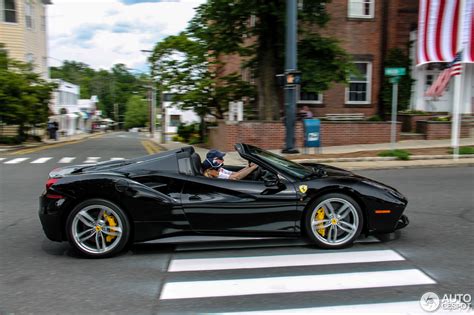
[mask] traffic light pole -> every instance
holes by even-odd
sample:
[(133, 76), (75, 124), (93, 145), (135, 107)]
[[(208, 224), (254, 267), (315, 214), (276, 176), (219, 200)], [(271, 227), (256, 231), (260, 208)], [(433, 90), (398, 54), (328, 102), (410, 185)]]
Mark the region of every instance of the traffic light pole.
[[(286, 45), (285, 72), (287, 73), (297, 71), (297, 0), (286, 0), (286, 20), (287, 24), (286, 33)], [(295, 142), (294, 131), (296, 111), (296, 85), (285, 82), (285, 86), (284, 90), (285, 96), (285, 114), (286, 140), (285, 147), (282, 151), (282, 153), (299, 153), (295, 148)]]

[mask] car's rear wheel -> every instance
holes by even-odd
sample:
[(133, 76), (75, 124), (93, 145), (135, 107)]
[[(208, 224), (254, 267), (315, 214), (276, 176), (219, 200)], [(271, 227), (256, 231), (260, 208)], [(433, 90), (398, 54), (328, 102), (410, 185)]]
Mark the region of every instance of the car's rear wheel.
[(317, 198), (311, 205), (306, 213), (305, 220), (306, 230), (309, 238), (317, 245), (324, 248), (340, 248), (348, 246), (352, 244), (360, 234), (363, 226), (363, 216), (359, 204), (352, 198), (344, 194), (338, 193), (330, 193)]
[(75, 207), (68, 217), (66, 224), (66, 230), (70, 244), (82, 254), (88, 257), (101, 258), (113, 256), (123, 250), (128, 241), (130, 233), (130, 223), (125, 213), (116, 205), (108, 201), (100, 199), (91, 199), (81, 203)]

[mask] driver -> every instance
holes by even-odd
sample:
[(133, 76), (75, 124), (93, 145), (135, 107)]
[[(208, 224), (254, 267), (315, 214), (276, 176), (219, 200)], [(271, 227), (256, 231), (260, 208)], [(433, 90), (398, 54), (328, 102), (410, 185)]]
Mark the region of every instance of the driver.
[(237, 172), (230, 171), (223, 168), (224, 163), (224, 159), (225, 153), (214, 149), (211, 149), (207, 154), (202, 166), (204, 171), (203, 172), (204, 176), (211, 178), (219, 178), (224, 179), (239, 180), (244, 178), (256, 169), (258, 165), (251, 163), (246, 167)]

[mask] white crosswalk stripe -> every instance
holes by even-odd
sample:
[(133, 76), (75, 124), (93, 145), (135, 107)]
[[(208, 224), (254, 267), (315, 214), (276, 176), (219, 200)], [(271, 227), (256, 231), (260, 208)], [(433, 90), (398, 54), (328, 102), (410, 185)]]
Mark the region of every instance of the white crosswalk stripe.
[(4, 162), (4, 164), (17, 164), (25, 161), (29, 159), (30, 158), (17, 158)]
[(83, 162), (87, 164), (88, 163), (98, 163), (98, 160), (102, 158), (100, 157), (89, 157)]
[(41, 164), (46, 162), (52, 159), (52, 157), (41, 157), (43, 158), (39, 158), (29, 163), (36, 164)]
[[(0, 162), (3, 162), (3, 164), (18, 164), (26, 161), (30, 159), (31, 158), (26, 158), (20, 157), (22, 158), (16, 158), (8, 160), (8, 158), (0, 158)], [(31, 164), (41, 164), (45, 163), (49, 161), (54, 161), (54, 157), (39, 157), (29, 163)], [(76, 157), (63, 157), (59, 159), (58, 164), (65, 164), (72, 163), (78, 158)], [(88, 163), (93, 164), (100, 162), (98, 161), (102, 159), (102, 157), (87, 157), (85, 161), (81, 163), (90, 164)], [(119, 157), (113, 157), (109, 159), (104, 159), (104, 161), (113, 161), (124, 160), (127, 158)]]
[(285, 255), (265, 256), (243, 257), (219, 258), (197, 259), (179, 259), (171, 261), (168, 271), (171, 272), (194, 271), (217, 270), (240, 269), (268, 268), (279, 267), (302, 266), (309, 266), (322, 265), (379, 262), (404, 260), (404, 258), (392, 250), (381, 250), (377, 251), (371, 251), (369, 256), (366, 251), (354, 252), (328, 253), (307, 254)]
[(64, 164), (66, 163), (70, 163), (77, 158), (73, 157), (64, 157), (60, 159), (58, 163)]
[(370, 288), (432, 284), (437, 283), (418, 269), (414, 269), (401, 270), (379, 271), (348, 273), (316, 275), (262, 278), (242, 279), (224, 280), (172, 282), (166, 283), (162, 290), (160, 298), (163, 300), (170, 299), (179, 299), (213, 297), (250, 295), (259, 294), (268, 294), (325, 291)]
[[(203, 301), (204, 311), (210, 299), (227, 297), (236, 299), (229, 314), (290, 314), (294, 313), (305, 314), (346, 314), (350, 313), (367, 314), (380, 314), (389, 312), (408, 314), (421, 314), (420, 302), (412, 297), (405, 300), (380, 302), (367, 295), (367, 304), (359, 304), (360, 300), (352, 305), (336, 305), (330, 306), (306, 305), (306, 308), (297, 308), (286, 298), (277, 298), (283, 305), (274, 305), (269, 309), (260, 309), (244, 308), (241, 313), (235, 307), (241, 298), (252, 299), (262, 295), (269, 296), (276, 294), (275, 298), (280, 295), (319, 292), (324, 295), (330, 292), (349, 290), (353, 296), (356, 289), (361, 291), (362, 296), (365, 289), (391, 290), (391, 288), (404, 286), (415, 288), (436, 284), (435, 280), (420, 270), (409, 266), (405, 258), (393, 250), (385, 249), (374, 250), (326, 251), (278, 255), (279, 254), (253, 256), (194, 258), (185, 258), (179, 257), (171, 260), (168, 269), (168, 279), (163, 286), (159, 298), (164, 304), (164, 308), (176, 305), (177, 310), (181, 304), (180, 300), (191, 299), (201, 299), (196, 301)], [(295, 275), (288, 274), (288, 269), (284, 268), (286, 275), (280, 276), (279, 272), (272, 274), (271, 268), (283, 268), (281, 267), (295, 268)], [(224, 303), (217, 313), (225, 315), (229, 306)], [(389, 270), (379, 269), (382, 263), (391, 263)], [(260, 268), (267, 268), (262, 277), (256, 271)], [(183, 278), (183, 273), (193, 273), (190, 280)], [(320, 272), (317, 266), (324, 266), (330, 272)], [(193, 302), (193, 308), (198, 312), (200, 302)], [(193, 252), (180, 254), (189, 257)], [(353, 264), (359, 264), (354, 271)], [(309, 269), (312, 265), (317, 269)], [(178, 279), (173, 281), (175, 274)], [(298, 267), (305, 267), (300, 271)], [(315, 274), (310, 270), (316, 270)]]

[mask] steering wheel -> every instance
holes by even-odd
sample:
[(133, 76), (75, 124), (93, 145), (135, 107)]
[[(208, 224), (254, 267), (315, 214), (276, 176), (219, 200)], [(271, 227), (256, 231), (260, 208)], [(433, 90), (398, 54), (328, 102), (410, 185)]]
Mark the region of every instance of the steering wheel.
[[(251, 180), (256, 181), (258, 181), (263, 175), (263, 171), (260, 166), (256, 166), (258, 167), (250, 174), (251, 176)], [(249, 164), (250, 166), (250, 161)]]

